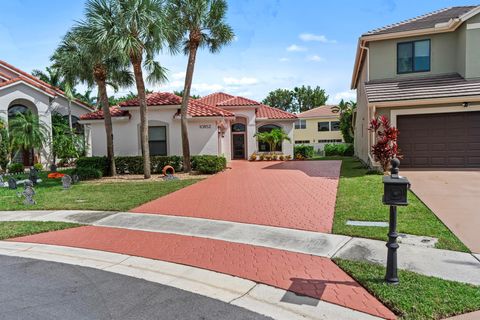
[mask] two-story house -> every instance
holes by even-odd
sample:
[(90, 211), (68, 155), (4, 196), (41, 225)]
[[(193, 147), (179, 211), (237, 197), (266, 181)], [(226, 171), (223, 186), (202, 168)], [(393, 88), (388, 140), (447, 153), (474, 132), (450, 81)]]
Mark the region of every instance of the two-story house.
[(294, 131), (294, 143), (297, 145), (301, 144), (312, 145), (316, 151), (323, 151), (325, 144), (337, 143), (341, 143), (344, 141), (340, 130), (340, 114), (337, 112), (333, 112), (332, 106), (328, 105), (325, 105), (297, 114), (298, 119), (295, 124)]
[(480, 6), (462, 6), (447, 8), (365, 33), (359, 39), (352, 81), (352, 89), (357, 89), (357, 110), (355, 124), (355, 151), (357, 156), (367, 163), (374, 163), (370, 151), (376, 137), (368, 129), (370, 120), (376, 115), (386, 115), (399, 130), (399, 147), (403, 156), (402, 167), (480, 167)]

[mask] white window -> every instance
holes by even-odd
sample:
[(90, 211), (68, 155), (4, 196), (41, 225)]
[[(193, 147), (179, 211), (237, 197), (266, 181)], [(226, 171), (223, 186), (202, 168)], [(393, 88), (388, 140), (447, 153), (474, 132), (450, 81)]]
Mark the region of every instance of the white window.
[(306, 120), (304, 120), (298, 119), (295, 123), (295, 129), (306, 129)]

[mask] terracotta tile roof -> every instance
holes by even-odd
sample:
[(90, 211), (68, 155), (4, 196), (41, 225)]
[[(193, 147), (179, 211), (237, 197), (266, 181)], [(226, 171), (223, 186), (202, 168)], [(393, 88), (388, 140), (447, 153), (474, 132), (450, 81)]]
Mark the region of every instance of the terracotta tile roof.
[[(195, 117), (211, 117), (213, 116), (230, 117), (234, 116), (234, 114), (226, 110), (213, 106), (211, 106), (194, 99), (189, 99), (189, 105), (187, 111), (188, 115)], [(176, 105), (180, 106), (182, 102), (182, 98), (174, 94), (165, 92), (155, 92), (147, 95), (147, 106), (159, 106)], [(121, 107), (135, 107), (139, 106), (138, 97), (130, 100), (123, 102), (118, 105)]]
[(326, 105), (318, 107), (317, 107), (307, 111), (297, 114), (297, 117), (302, 119), (304, 118), (308, 118), (325, 117), (334, 116), (339, 117), (338, 113), (333, 112), (332, 107), (336, 107), (333, 105)]
[[(2, 65), (8, 69), (12, 70), (13, 72), (18, 74), (18, 77), (11, 77), (4, 73), (1, 73), (1, 76), (8, 79), (7, 81), (0, 83), (0, 87), (5, 86), (12, 83), (23, 81), (49, 94), (54, 96), (58, 95), (65, 96), (64, 92), (58, 88), (51, 85), (37, 78), (32, 75), (25, 72), (4, 61), (0, 60), (0, 67)], [(84, 106), (90, 109), (94, 109), (91, 106), (75, 98), (76, 103)]]
[(216, 92), (200, 98), (196, 100), (199, 101), (208, 105), (212, 106), (216, 106), (220, 103), (227, 100), (234, 98), (234, 96), (232, 95), (221, 92)]
[(282, 110), (265, 105), (262, 104), (257, 110), (256, 117), (260, 119), (296, 119), (297, 117), (296, 115)]
[(404, 100), (423, 99), (445, 98), (452, 97), (475, 96), (480, 96), (480, 79), (476, 79), (466, 80), (458, 74), (445, 74), (447, 75), (434, 76), (422, 78), (413, 78), (397, 80), (393, 80), (371, 81), (365, 84), (365, 88), (369, 102), (379, 102)]
[[(99, 120), (104, 119), (104, 115), (103, 110), (98, 110), (93, 112), (82, 115), (80, 117), (81, 120)], [(129, 116), (130, 118), (130, 114), (128, 111), (119, 109), (117, 106), (114, 106), (110, 108), (110, 113), (112, 117), (120, 117)]]
[(227, 100), (221, 102), (217, 104), (218, 107), (222, 107), (239, 106), (260, 106), (260, 103), (256, 101), (242, 97), (237, 96)]
[(446, 23), (453, 19), (459, 18), (469, 12), (478, 7), (479, 6), (458, 6), (456, 7), (452, 7), (446, 8), (425, 14), (417, 17), (379, 28), (370, 31), (364, 34), (364, 36), (384, 34), (400, 32), (433, 28), (440, 23)]

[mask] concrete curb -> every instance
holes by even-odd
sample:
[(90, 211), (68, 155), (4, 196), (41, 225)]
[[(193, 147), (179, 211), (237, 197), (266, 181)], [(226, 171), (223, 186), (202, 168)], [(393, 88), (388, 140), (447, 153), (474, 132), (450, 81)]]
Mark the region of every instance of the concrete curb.
[[(124, 213), (93, 211), (62, 211), (6, 211), (0, 212), (0, 221), (52, 221), (73, 222), (98, 226), (193, 236), (266, 247), (309, 254), (317, 256), (369, 262), (385, 265), (386, 255), (385, 242), (381, 241), (330, 234), (282, 228), (205, 219), (154, 214)], [(399, 258), (399, 268), (434, 277), (476, 285), (480, 285), (480, 255), (401, 244), (398, 254)]]
[(193, 267), (149, 259), (100, 251), (67, 247), (4, 241), (0, 241), (0, 255), (4, 255), (50, 261), (98, 269), (133, 277), (173, 287), (205, 296), (245, 308), (254, 312), (277, 319), (294, 320), (306, 319), (317, 320), (334, 320), (339, 319), (350, 320), (359, 319), (381, 319), (364, 313), (308, 297), (298, 296), (290, 292), (236, 277)]

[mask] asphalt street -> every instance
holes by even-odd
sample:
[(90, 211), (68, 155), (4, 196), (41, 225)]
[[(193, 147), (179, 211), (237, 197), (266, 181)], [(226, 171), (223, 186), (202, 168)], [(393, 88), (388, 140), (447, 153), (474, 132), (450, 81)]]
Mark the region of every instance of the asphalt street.
[(100, 270), (58, 263), (0, 255), (0, 319), (49, 319), (75, 320), (96, 319), (117, 319), (207, 320), (214, 319), (231, 320), (270, 319), (263, 316), (223, 302), (167, 286), (154, 283), (139, 279)]

